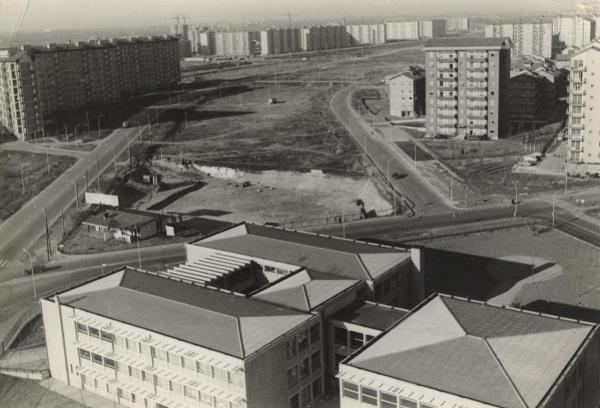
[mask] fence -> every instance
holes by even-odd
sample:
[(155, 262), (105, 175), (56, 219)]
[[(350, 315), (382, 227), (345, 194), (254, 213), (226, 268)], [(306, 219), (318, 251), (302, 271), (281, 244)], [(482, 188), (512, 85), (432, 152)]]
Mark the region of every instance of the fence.
[(399, 211), (395, 212), (393, 207), (377, 211), (374, 210), (366, 213), (360, 212), (356, 212), (347, 214), (345, 213), (337, 215), (331, 215), (322, 217), (303, 219), (283, 220), (280, 226), (289, 229), (302, 229), (308, 227), (329, 225), (330, 224), (341, 224), (366, 219), (385, 216), (392, 216), (400, 213)]
[(20, 316), (14, 321), (12, 325), (9, 329), (0, 340), (0, 357), (7, 350), (17, 337), (17, 336), (25, 326), (41, 313), (41, 306), (38, 300), (22, 312)]

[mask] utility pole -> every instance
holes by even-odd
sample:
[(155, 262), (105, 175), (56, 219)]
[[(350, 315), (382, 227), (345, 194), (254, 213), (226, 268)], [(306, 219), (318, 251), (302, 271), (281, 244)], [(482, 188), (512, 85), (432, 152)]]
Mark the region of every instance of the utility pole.
[(47, 165), (47, 173), (49, 176), (50, 172), (49, 163), (49, 158), (48, 151), (46, 151)]
[(142, 269), (141, 255), (140, 248), (140, 243), (139, 245), (140, 239), (139, 230), (136, 226), (136, 237), (137, 243), (138, 259), (138, 263), (139, 269)]
[(89, 186), (88, 171), (86, 167), (85, 172), (86, 187), (86, 191), (89, 190)]
[(49, 230), (48, 221), (47, 210), (48, 209), (44, 208), (45, 219), (46, 235), (46, 242), (47, 256), (47, 260), (50, 261), (52, 253), (51, 252), (51, 244)]
[(79, 197), (78, 190), (76, 182), (73, 182), (73, 183), (75, 190), (75, 199), (77, 208), (77, 212), (78, 216), (80, 212), (79, 204), (78, 195)]
[(450, 200), (452, 203), (453, 199), (453, 177), (451, 173), (450, 175)]
[(22, 199), (24, 198), (25, 190), (25, 185), (24, 181), (23, 168), (21, 167), (20, 169), (22, 185)]
[(64, 213), (64, 209), (65, 208), (61, 207), (61, 214), (62, 222), (63, 238), (64, 238), (66, 234), (65, 227)]
[(552, 228), (555, 228), (555, 201), (556, 193), (555, 191), (553, 195), (552, 208)]
[(514, 182), (515, 190), (514, 208), (514, 212), (513, 217), (515, 217), (517, 216), (518, 206), (518, 182)]
[(98, 117), (98, 137), (100, 140), (101, 135), (100, 120), (103, 116), (103, 114), (100, 114)]
[(99, 162), (99, 153), (97, 153), (96, 161), (97, 173), (97, 187), (99, 192), (101, 191), (100, 186), (100, 179)]
[(113, 158), (114, 168), (115, 174), (117, 173), (116, 156), (116, 154), (114, 146), (113, 147)]

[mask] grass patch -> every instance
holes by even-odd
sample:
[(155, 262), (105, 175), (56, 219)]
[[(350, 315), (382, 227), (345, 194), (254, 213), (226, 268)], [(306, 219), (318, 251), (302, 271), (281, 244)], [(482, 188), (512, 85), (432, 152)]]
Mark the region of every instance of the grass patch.
[(22, 205), (39, 193), (73, 164), (77, 160), (63, 156), (48, 156), (48, 163), (45, 155), (33, 153), (6, 150), (0, 152), (0, 190), (2, 194), (0, 198), (0, 220), (6, 219), (20, 209)]

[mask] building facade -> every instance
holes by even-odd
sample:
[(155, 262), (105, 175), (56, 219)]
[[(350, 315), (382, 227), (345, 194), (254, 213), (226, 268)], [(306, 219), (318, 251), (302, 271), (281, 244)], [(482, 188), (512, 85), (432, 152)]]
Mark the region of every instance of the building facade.
[(292, 53), (301, 51), (301, 30), (298, 28), (272, 28), (260, 32), (260, 43), (261, 55), (272, 55)]
[(553, 34), (558, 35), (558, 40), (563, 43), (566, 48), (581, 48), (591, 43), (594, 38), (596, 38), (596, 25), (594, 19), (577, 15), (572, 16), (558, 16), (553, 18)]
[(446, 19), (446, 23), (447, 31), (453, 31), (451, 32), (460, 31), (469, 31), (471, 28), (471, 19), (468, 17), (455, 17)]
[(425, 115), (425, 70), (419, 67), (412, 67), (404, 72), (388, 77), (386, 81), (388, 88), (390, 115), (393, 118), (416, 118)]
[[(178, 84), (180, 79), (178, 44), (176, 37), (155, 37), (81, 41), (65, 44), (49, 44), (45, 46), (23, 46), (21, 50), (3, 50), (0, 56), (0, 67), (2, 67), (5, 87), (1, 88), (4, 112), (0, 114), (4, 125), (22, 140), (43, 132), (43, 122), (57, 112), (72, 111), (88, 106), (110, 104), (120, 101), (122, 97), (153, 89), (165, 89)], [(10, 89), (5, 88), (9, 77), (11, 81)]]
[(426, 133), (427, 137), (454, 137), (470, 139), (488, 139), (495, 140), (509, 134), (509, 113), (508, 109), (510, 86), (510, 50), (512, 45), (509, 38), (486, 38), (456, 39), (448, 38), (428, 41), (425, 47), (426, 61), (426, 110), (427, 114)]
[(346, 31), (349, 37), (349, 46), (357, 45), (378, 44), (383, 44), (386, 40), (386, 28), (385, 24), (355, 24), (346, 26)]
[(419, 40), (419, 21), (401, 21), (399, 22), (390, 22), (385, 24), (386, 32), (386, 41), (411, 40)]
[(438, 20), (423, 20), (419, 21), (419, 34), (420, 38), (440, 38), (446, 36), (446, 20), (436, 19)]
[(571, 59), (569, 93), (568, 130), (569, 147), (568, 152), (569, 172), (576, 174), (584, 174), (588, 172), (600, 172), (600, 121), (597, 111), (598, 107), (596, 102), (600, 96), (600, 76), (598, 67), (600, 66), (600, 44), (595, 43), (576, 54)]
[(260, 32), (250, 31), (223, 31), (223, 32), (214, 32), (215, 52), (215, 56), (234, 57), (248, 57), (260, 54), (260, 44), (261, 36)]
[(512, 51), (514, 56), (535, 56), (549, 59), (553, 57), (553, 32), (551, 23), (516, 23), (514, 24), (487, 24), (485, 27), (485, 37), (490, 38), (511, 38), (513, 42), (513, 47)]
[(345, 26), (337, 25), (326, 25), (322, 26), (316, 26), (304, 27), (300, 29), (300, 49), (303, 51), (316, 51), (329, 50), (348, 47), (349, 43), (349, 35), (347, 34)]
[(340, 407), (345, 408), (371, 407), (388, 408), (431, 408), (454, 407), (490, 408), (579, 408), (596, 406), (599, 401), (599, 336), (596, 324), (545, 315), (438, 294), (414, 309), (399, 322), (341, 363), (338, 376), (340, 383)]

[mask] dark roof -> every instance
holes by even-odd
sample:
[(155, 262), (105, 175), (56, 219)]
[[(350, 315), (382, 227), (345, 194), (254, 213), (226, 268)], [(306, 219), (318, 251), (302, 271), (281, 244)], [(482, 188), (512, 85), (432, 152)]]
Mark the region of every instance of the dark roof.
[[(274, 340), (312, 318), (312, 315), (247, 298), (243, 296), (184, 283), (139, 271), (125, 269), (103, 278), (106, 283), (101, 289), (86, 291), (84, 285), (64, 293), (61, 298), (62, 303), (70, 306), (184, 341), (190, 343), (240, 358), (246, 358)], [(120, 281), (115, 281), (115, 274), (122, 274)]]
[(355, 280), (373, 280), (387, 271), (410, 258), (410, 252), (401, 249), (388, 247), (340, 238), (244, 223), (240, 224), (222, 232), (202, 239), (192, 244), (198, 246), (286, 263), (311, 270), (327, 273)]
[(273, 303), (282, 305), (308, 312), (313, 310), (360, 282), (360, 280), (345, 279), (338, 276), (314, 271), (302, 270), (296, 273), (290, 274), (262, 290), (252, 295), (252, 297)]
[[(538, 406), (552, 389), (559, 384), (562, 374), (595, 330), (595, 326), (552, 317), (545, 317), (515, 309), (500, 307), (441, 295), (434, 298), (409, 314), (395, 326), (353, 356), (346, 364), (355, 367), (503, 408), (533, 408)], [(340, 370), (343, 374), (343, 364)]]
[(577, 320), (595, 323), (600, 323), (600, 310), (562, 303), (539, 299), (522, 307), (525, 309), (534, 312), (559, 316)]
[(11, 51), (8, 56), (4, 58), (0, 57), (0, 62), (16, 62), (22, 57), (27, 55), (27, 53), (23, 51), (19, 50), (11, 50)]
[(358, 301), (335, 313), (330, 319), (351, 323), (362, 326), (383, 331), (388, 329), (404, 317), (408, 312), (407, 310), (395, 307), (368, 302), (362, 302)]
[(97, 225), (125, 230), (130, 230), (154, 221), (157, 219), (154, 215), (148, 215), (135, 211), (137, 212), (106, 210), (98, 214), (92, 216), (82, 222), (85, 225)]
[(425, 48), (451, 48), (455, 49), (468, 48), (492, 48), (511, 47), (512, 45), (510, 38), (485, 38), (481, 37), (469, 38), (463, 38), (450, 37), (446, 38), (441, 38), (431, 39), (426, 42)]

